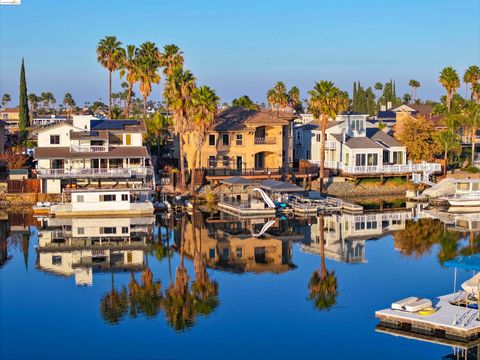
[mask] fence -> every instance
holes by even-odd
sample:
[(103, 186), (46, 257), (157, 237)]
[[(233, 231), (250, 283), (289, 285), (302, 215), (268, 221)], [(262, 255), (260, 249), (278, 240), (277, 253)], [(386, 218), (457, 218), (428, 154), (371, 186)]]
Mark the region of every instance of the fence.
[(22, 180), (7, 180), (7, 185), (8, 193), (35, 193), (40, 192), (40, 179), (24, 179)]

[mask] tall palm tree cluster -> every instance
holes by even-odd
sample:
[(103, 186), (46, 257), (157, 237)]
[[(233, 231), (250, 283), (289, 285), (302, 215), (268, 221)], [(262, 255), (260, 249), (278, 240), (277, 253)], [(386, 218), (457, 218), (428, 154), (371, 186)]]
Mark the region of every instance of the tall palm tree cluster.
[(279, 110), (284, 110), (290, 105), (294, 109), (301, 105), (300, 92), (298, 88), (294, 86), (287, 92), (286, 85), (280, 81), (275, 84), (275, 86), (267, 91), (267, 101), (270, 106), (272, 111), (276, 109)]
[[(189, 133), (193, 133), (197, 150), (195, 160), (201, 156), (201, 148), (205, 141), (206, 131), (214, 122), (218, 109), (219, 99), (214, 90), (207, 86), (197, 86), (195, 77), (190, 71), (184, 68), (184, 61), (183, 52), (174, 44), (165, 45), (161, 50), (152, 42), (145, 42), (138, 47), (134, 45), (128, 45), (124, 48), (119, 40), (114, 36), (107, 36), (98, 42), (97, 51), (97, 61), (109, 71), (109, 115), (112, 115), (112, 72), (119, 70), (121, 78), (125, 77), (126, 82), (125, 109), (125, 117), (129, 117), (131, 108), (133, 88), (138, 82), (139, 90), (143, 98), (143, 116), (144, 126), (147, 119), (147, 100), (150, 95), (154, 84), (159, 84), (163, 73), (164, 81), (163, 98), (167, 109), (172, 115), (173, 129), (179, 140), (179, 153), (184, 154), (183, 149), (185, 138)], [(182, 189), (186, 189), (185, 169), (185, 159), (182, 155), (179, 162), (180, 172), (180, 185)]]

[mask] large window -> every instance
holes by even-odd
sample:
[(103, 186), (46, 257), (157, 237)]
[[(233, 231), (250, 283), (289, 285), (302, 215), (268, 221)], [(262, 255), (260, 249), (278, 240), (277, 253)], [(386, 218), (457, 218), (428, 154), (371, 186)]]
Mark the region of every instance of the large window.
[(114, 194), (102, 194), (104, 195), (100, 195), (100, 201), (103, 202), (107, 202), (116, 201), (116, 195)]
[(60, 144), (60, 136), (58, 135), (50, 135), (50, 144), (52, 145), (56, 145)]
[(54, 169), (63, 169), (64, 167), (64, 160), (62, 159), (55, 159), (51, 160), (51, 168)]
[(215, 156), (209, 156), (208, 165), (208, 166), (212, 168), (216, 166), (216, 160)]
[(116, 227), (101, 227), (100, 230), (100, 234), (116, 234)]
[(368, 160), (368, 165), (371, 166), (377, 166), (378, 164), (378, 154), (368, 154), (367, 158)]
[(228, 167), (230, 164), (230, 160), (229, 156), (223, 156), (223, 165), (224, 167)]
[(404, 163), (403, 152), (401, 151), (394, 151), (393, 154), (393, 163), (396, 164), (402, 164)]
[(209, 134), (209, 145), (211, 146), (215, 146), (215, 134)]
[(229, 134), (224, 134), (223, 133), (222, 138), (223, 145), (228, 146), (229, 144)]
[(77, 195), (77, 202), (84, 202), (84, 195)]

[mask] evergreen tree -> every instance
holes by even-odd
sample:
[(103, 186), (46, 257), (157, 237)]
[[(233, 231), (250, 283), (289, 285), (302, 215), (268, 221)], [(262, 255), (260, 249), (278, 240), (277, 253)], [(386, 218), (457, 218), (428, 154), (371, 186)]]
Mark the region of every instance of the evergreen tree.
[(27, 130), (30, 125), (29, 111), (28, 102), (27, 88), (25, 72), (24, 59), (22, 58), (21, 72), (20, 77), (20, 83), (19, 106), (19, 142), (23, 142), (27, 136)]

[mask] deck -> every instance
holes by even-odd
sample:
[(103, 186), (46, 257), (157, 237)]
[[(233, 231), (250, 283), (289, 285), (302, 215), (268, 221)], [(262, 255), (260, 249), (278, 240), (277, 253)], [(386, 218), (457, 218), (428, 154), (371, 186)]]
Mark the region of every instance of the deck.
[(391, 329), (397, 329), (413, 333), (427, 335), (436, 338), (455, 341), (463, 341), (467, 342), (479, 339), (480, 331), (480, 321), (477, 320), (478, 314), (478, 310), (452, 305), (449, 301), (455, 300), (456, 294), (449, 294), (436, 298), (433, 302), (434, 306), (439, 309), (437, 312), (428, 316), (423, 316), (416, 313), (411, 313), (389, 309), (380, 310), (375, 312), (375, 316), (379, 319), (382, 326)]
[(290, 178), (293, 176), (300, 178), (317, 177), (319, 171), (317, 166), (311, 166), (313, 167), (301, 168), (290, 168), (284, 167), (276, 168), (254, 169), (244, 169), (222, 168), (209, 168), (205, 170), (206, 180), (209, 181), (221, 180), (227, 178), (235, 176), (240, 176), (251, 179), (273, 179)]

